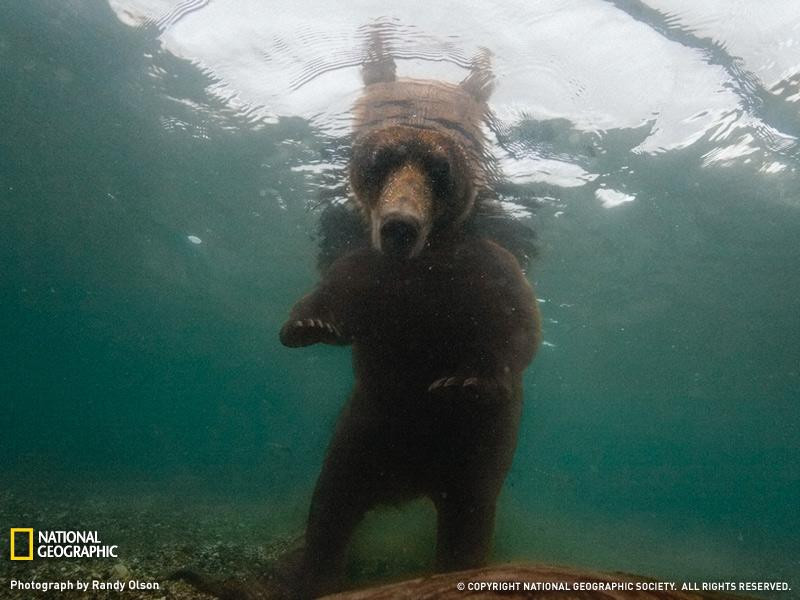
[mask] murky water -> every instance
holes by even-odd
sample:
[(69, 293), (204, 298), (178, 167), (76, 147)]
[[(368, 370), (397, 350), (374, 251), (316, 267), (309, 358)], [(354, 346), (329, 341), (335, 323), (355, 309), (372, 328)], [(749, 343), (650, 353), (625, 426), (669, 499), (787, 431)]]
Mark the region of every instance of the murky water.
[[(527, 272), (539, 292), (544, 319), (544, 345), (527, 375), (522, 439), (500, 505), (495, 560), (521, 559), (712, 580), (767, 579), (800, 582), (798, 432), (800, 424), (800, 179), (800, 14), (794, 0), (769, 2), (577, 0), (568, 2), (397, 3), (227, 0), (110, 0), (110, 4), (76, 0), (12, 3), (2, 8), (0, 31), (0, 359), (2, 487), (15, 493), (59, 497), (66, 489), (100, 498), (155, 490), (250, 507), (255, 498), (276, 515), (275, 535), (299, 530), (333, 422), (352, 382), (348, 351), (326, 346), (293, 351), (280, 347), (276, 334), (293, 301), (314, 283), (319, 212), (343, 197), (352, 103), (361, 92), (359, 68), (370, 31), (379, 27), (396, 57), (399, 75), (459, 81), (483, 47), (491, 51), (497, 81), (490, 138), (507, 180), (500, 191), (508, 209), (538, 232), (539, 254)], [(429, 508), (369, 517), (357, 545), (359, 551), (423, 562), (433, 537)]]

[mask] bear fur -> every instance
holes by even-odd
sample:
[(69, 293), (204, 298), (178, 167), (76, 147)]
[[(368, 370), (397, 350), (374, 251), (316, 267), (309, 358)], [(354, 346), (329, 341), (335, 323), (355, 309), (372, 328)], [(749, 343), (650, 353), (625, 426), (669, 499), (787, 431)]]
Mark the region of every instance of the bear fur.
[(317, 343), (351, 345), (356, 385), (338, 420), (311, 503), (296, 593), (300, 597), (313, 597), (340, 589), (348, 541), (365, 512), (382, 503), (396, 503), (421, 496), (430, 497), (437, 511), (436, 569), (441, 571), (467, 569), (485, 564), (490, 548), (496, 501), (514, 454), (522, 404), (522, 373), (533, 357), (539, 340), (539, 315), (535, 296), (515, 257), (495, 242), (474, 233), (466, 226), (492, 177), (483, 131), (492, 79), (486, 56), (478, 60), (468, 78), (460, 84), (395, 78), (394, 62), (378, 47), (363, 69), (365, 89), (354, 110), (354, 141), (349, 172), (350, 184), (370, 245), (347, 252), (331, 263), (316, 288), (296, 303), (279, 335), (284, 346), (297, 347)]

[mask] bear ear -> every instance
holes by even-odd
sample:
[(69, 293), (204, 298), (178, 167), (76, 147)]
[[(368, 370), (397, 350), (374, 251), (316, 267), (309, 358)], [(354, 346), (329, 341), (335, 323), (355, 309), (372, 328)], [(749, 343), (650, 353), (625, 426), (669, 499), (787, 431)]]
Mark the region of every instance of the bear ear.
[(471, 70), (470, 74), (460, 83), (460, 87), (474, 98), (478, 102), (483, 103), (487, 102), (493, 90), (495, 79), (492, 69), (491, 62), (492, 53), (486, 48), (482, 47), (472, 61)]
[(375, 83), (386, 82), (393, 82), (396, 78), (396, 66), (385, 41), (386, 30), (380, 23), (374, 23), (369, 28), (369, 39), (362, 65), (362, 80), (364, 85), (368, 86)]

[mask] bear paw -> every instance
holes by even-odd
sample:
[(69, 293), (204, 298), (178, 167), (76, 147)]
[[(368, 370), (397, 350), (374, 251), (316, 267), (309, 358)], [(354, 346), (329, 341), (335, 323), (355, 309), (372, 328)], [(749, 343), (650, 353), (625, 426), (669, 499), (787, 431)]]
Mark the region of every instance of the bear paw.
[(343, 333), (341, 327), (331, 322), (320, 319), (307, 318), (287, 322), (282, 328), (280, 334), (280, 340), (287, 347), (300, 347), (317, 343), (338, 344), (347, 344), (347, 338)]

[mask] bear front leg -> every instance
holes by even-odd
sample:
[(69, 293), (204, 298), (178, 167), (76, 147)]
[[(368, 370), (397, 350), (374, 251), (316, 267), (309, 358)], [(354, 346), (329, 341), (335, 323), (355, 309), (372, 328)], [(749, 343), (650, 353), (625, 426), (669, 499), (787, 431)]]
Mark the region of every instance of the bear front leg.
[(291, 312), (289, 318), (280, 330), (280, 339), (282, 344), (289, 347), (300, 347), (320, 343), (336, 345), (347, 345), (349, 341), (343, 325), (336, 317), (323, 291), (317, 291), (309, 294), (296, 303)]
[(283, 344), (290, 347), (306, 346), (317, 343), (323, 343), (337, 345), (349, 345), (362, 327), (365, 321), (359, 307), (363, 304), (370, 304), (366, 298), (368, 288), (374, 284), (374, 259), (369, 250), (359, 250), (347, 254), (336, 261), (330, 266), (316, 289), (299, 300), (294, 306), (287, 321), (283, 326), (280, 333), (280, 339)]
[(466, 291), (471, 293), (470, 300), (463, 305), (467, 308), (461, 322), (461, 337), (453, 347), (461, 348), (462, 360), (452, 371), (440, 373), (428, 386), (428, 392), (445, 393), (461, 388), (479, 393), (510, 392), (513, 380), (523, 372), (534, 356), (540, 337), (540, 318), (538, 305), (531, 286), (525, 277), (516, 259), (507, 251), (493, 242), (483, 241), (477, 248), (477, 254), (468, 272), (480, 274), (457, 282), (465, 291), (458, 297), (466, 297)]

